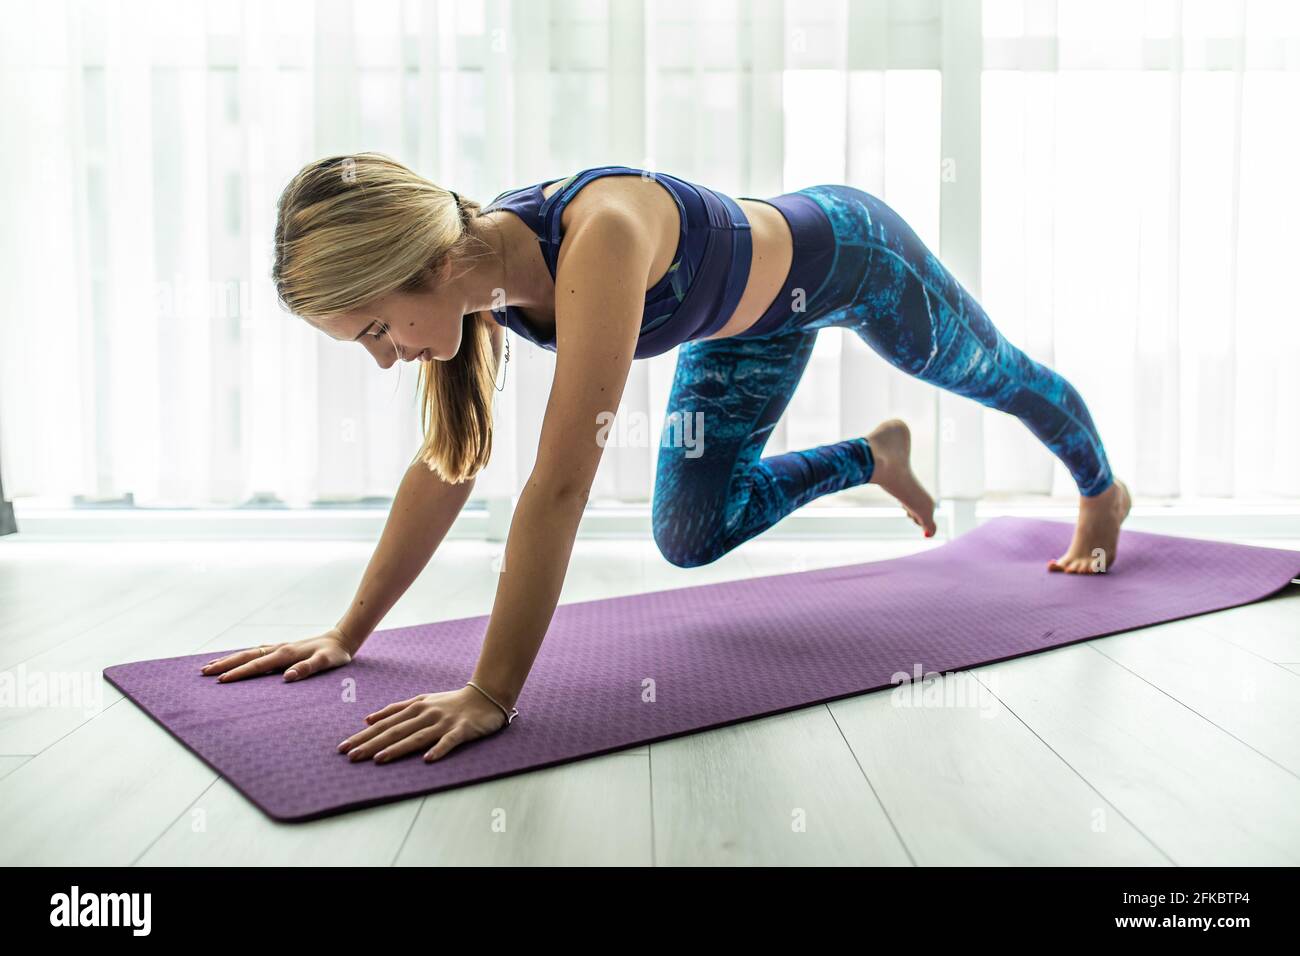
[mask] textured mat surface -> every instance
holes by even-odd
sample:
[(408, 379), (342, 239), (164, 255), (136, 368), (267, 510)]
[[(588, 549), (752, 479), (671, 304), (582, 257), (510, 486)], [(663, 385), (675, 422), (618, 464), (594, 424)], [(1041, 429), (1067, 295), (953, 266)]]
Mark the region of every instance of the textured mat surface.
[(279, 674), (220, 686), (198, 670), (215, 652), (122, 664), (105, 669), (105, 677), (267, 813), (279, 820), (300, 820), (500, 776), (893, 685), (900, 674), (961, 669), (1108, 634), (1256, 601), (1277, 591), (1300, 574), (1300, 553), (1124, 531), (1114, 572), (1086, 577), (1048, 573), (1044, 564), (1068, 546), (1072, 526), (1061, 522), (1000, 517), (943, 546), (897, 559), (560, 605), (518, 704), (522, 717), (496, 735), (464, 745), (430, 765), (416, 755), (385, 765), (350, 763), (335, 745), (362, 727), (364, 714), (415, 694), (461, 687), (472, 672), (488, 617), (480, 616), (375, 632), (352, 665), (288, 685)]

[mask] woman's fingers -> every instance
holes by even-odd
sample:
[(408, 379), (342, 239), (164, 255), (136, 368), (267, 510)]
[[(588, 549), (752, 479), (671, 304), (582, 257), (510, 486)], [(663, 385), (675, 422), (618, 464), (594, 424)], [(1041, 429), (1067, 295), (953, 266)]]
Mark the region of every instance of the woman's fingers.
[(218, 682), (229, 682), (282, 669), (295, 662), (300, 652), (291, 645), (281, 645), (276, 649), (255, 658), (218, 676)]
[(422, 749), (428, 747), (441, 737), (446, 726), (446, 722), (442, 721), (432, 726), (427, 726), (413, 732), (401, 739), (384, 747), (376, 753), (374, 758), (376, 763), (385, 763)]
[(381, 720), (398, 712), (413, 703), (418, 699), (414, 697), (403, 701), (399, 701), (388, 705), (380, 710), (366, 716), (364, 719), (367, 723), (372, 723), (378, 720)]
[[(358, 746), (371, 740), (378, 735), (397, 725), (410, 719), (415, 715), (415, 711), (406, 714), (406, 707), (413, 703), (415, 699), (405, 702), (400, 702), (400, 709), (392, 712), (388, 716), (373, 723), (341, 742), (338, 746), (339, 752), (349, 752)], [(389, 705), (384, 711), (389, 711), (397, 705)]]
[(355, 761), (368, 759), (389, 746), (427, 727), (438, 719), (427, 714), (418, 714), (377, 733), (348, 751), (348, 756), (351, 761)]
[[(219, 674), (262, 656), (263, 649), (253, 648), (240, 651), (212, 661), (202, 667), (200, 672), (206, 675)], [(281, 645), (267, 645), (266, 650), (273, 650)]]
[(464, 741), (464, 733), (459, 727), (451, 729), (442, 735), (437, 744), (425, 754), (424, 761), (429, 762), (437, 760), (459, 744)]
[(329, 635), (302, 641), (269, 645), (237, 652), (209, 662), (200, 669), (204, 675), (218, 675), (218, 681), (231, 681), (279, 670), (286, 670), (285, 679), (290, 681), (299, 679), (317, 672), (349, 663), (352, 658), (348, 650)]
[[(481, 714), (486, 707), (477, 696), (470, 700), (454, 692), (430, 694), (395, 702), (366, 717), (369, 725), (339, 744), (338, 751), (347, 753), (351, 762), (374, 759), (376, 763), (386, 763), (419, 750), (424, 750), (424, 761), (431, 762), (441, 758), (460, 744), (488, 734), (501, 726), (499, 722)], [(475, 720), (475, 714), (483, 716), (482, 720)]]
[(326, 649), (322, 648), (316, 651), (306, 659), (299, 661), (285, 670), (284, 678), (287, 682), (304, 678), (318, 672), (338, 666), (345, 661), (332, 655)]

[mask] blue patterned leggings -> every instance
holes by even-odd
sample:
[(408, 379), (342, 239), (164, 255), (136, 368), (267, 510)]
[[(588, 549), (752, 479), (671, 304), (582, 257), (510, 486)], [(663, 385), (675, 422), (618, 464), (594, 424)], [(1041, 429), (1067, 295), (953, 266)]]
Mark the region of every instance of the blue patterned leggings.
[(785, 286), (762, 318), (739, 337), (686, 342), (680, 347), (657, 464), (651, 523), (659, 551), (672, 563), (685, 568), (710, 563), (815, 498), (871, 481), (873, 453), (865, 436), (763, 458), (762, 450), (802, 376), (821, 327), (849, 327), (890, 364), (920, 379), (1018, 417), (1066, 466), (1084, 496), (1100, 495), (1113, 481), (1103, 446), (1084, 400), (1066, 379), (1031, 359), (1001, 336), (979, 304), (924, 245), (905, 221), (879, 199), (854, 187), (821, 184), (768, 201), (786, 213), (795, 237), (795, 259)]

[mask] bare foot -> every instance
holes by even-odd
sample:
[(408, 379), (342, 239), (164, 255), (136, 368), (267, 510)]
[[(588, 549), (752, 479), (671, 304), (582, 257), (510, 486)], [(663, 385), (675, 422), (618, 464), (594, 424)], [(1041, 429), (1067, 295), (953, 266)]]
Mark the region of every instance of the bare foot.
[(1070, 573), (1104, 573), (1114, 565), (1120, 527), (1131, 509), (1131, 496), (1125, 484), (1117, 478), (1106, 491), (1093, 497), (1081, 497), (1078, 523), (1070, 547), (1064, 555), (1048, 563), (1048, 570)]
[(933, 517), (935, 505), (933, 499), (916, 478), (910, 465), (910, 431), (906, 423), (898, 419), (892, 419), (882, 423), (866, 436), (874, 458), (874, 467), (870, 483), (875, 483), (899, 501), (913, 522), (923, 529), (926, 537), (933, 536), (937, 530)]

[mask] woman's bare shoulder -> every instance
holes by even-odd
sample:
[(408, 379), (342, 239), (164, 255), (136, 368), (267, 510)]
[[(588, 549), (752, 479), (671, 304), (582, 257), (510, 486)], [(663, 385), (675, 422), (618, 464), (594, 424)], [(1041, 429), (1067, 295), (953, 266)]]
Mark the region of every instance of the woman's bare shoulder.
[(603, 176), (587, 181), (561, 212), (561, 231), (564, 236), (571, 235), (584, 224), (606, 217), (617, 217), (636, 224), (639, 231), (653, 238), (654, 251), (647, 288), (654, 284), (665, 273), (678, 250), (682, 219), (677, 201), (668, 186), (648, 176), (624, 174)]
[[(616, 210), (647, 214), (666, 207), (676, 211), (676, 204), (664, 185), (657, 182), (649, 173), (642, 175), (621, 174), (600, 176), (585, 183), (567, 203), (561, 217), (563, 225), (568, 226), (571, 216), (578, 218), (603, 211)], [(567, 187), (580, 173), (544, 187), (543, 198), (548, 198), (556, 192)]]

